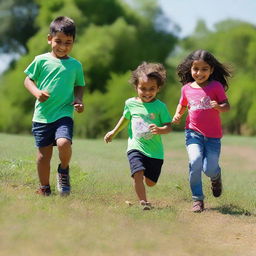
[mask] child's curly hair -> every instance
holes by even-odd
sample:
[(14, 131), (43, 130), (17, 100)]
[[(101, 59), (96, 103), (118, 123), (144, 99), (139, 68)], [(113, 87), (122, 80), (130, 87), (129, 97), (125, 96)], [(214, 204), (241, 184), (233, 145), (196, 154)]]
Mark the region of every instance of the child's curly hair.
[(160, 87), (163, 86), (166, 80), (166, 71), (164, 67), (161, 63), (153, 63), (143, 62), (142, 64), (138, 66), (136, 70), (132, 71), (131, 78), (129, 81), (130, 83), (136, 87), (137, 87), (138, 84), (140, 80), (142, 80), (146, 82), (149, 79), (154, 79), (157, 81), (157, 85)]

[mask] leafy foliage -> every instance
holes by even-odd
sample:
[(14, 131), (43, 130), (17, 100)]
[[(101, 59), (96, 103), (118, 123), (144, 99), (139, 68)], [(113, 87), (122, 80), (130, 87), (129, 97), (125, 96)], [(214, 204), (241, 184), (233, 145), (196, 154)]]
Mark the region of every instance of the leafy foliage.
[[(188, 37), (178, 41), (176, 34), (178, 28), (174, 23), (172, 32), (165, 30), (167, 20), (162, 11), (159, 7), (156, 0), (136, 0), (131, 7), (123, 0), (103, 0), (99, 1), (89, 0), (8, 0), (0, 3), (1, 10), (0, 15), (0, 48), (7, 50), (15, 48), (28, 50), (17, 62), (13, 62), (8, 71), (0, 79), (0, 131), (6, 131), (15, 133), (26, 132), (30, 130), (34, 99), (22, 86), (25, 76), (23, 72), (35, 56), (50, 50), (47, 41), (48, 28), (50, 23), (56, 16), (65, 15), (72, 17), (77, 25), (77, 37), (71, 55), (80, 61), (84, 67), (85, 77), (88, 89), (84, 99), (86, 108), (85, 114), (75, 116), (76, 122), (75, 130), (77, 135), (96, 138), (112, 128), (122, 113), (124, 101), (135, 93), (128, 83), (130, 71), (134, 69), (143, 61), (161, 62), (168, 68), (168, 81), (166, 85), (161, 91), (159, 96), (167, 105), (171, 114), (173, 114), (180, 95), (180, 87), (175, 72), (176, 67), (187, 54), (196, 49), (206, 49), (213, 53), (221, 62), (229, 64), (234, 71), (234, 78), (230, 80), (230, 88), (228, 95), (232, 108), (230, 112), (223, 114), (223, 126), (226, 132), (250, 135), (256, 135), (256, 122), (255, 107), (256, 91), (254, 87), (256, 59), (256, 39), (255, 26), (246, 22), (235, 20), (225, 20), (216, 24), (214, 30), (209, 30), (203, 20), (199, 20), (194, 33)], [(22, 10), (18, 16), (8, 14), (17, 9)], [(182, 124), (174, 129), (183, 129), (184, 119)]]
[[(3, 103), (7, 101), (12, 111), (8, 114), (4, 111), (0, 111), (0, 130), (12, 132), (26, 132), (30, 130), (34, 99), (22, 86), (25, 76), (23, 72), (35, 56), (51, 50), (47, 44), (47, 37), (49, 24), (56, 16), (63, 15), (69, 16), (74, 19), (77, 25), (77, 35), (75, 44), (71, 55), (77, 59), (83, 64), (86, 82), (88, 86), (88, 93), (85, 97), (86, 111), (85, 115), (77, 115), (76, 133), (81, 136), (96, 137), (106, 132), (118, 119), (122, 113), (124, 101), (131, 95), (133, 95), (133, 91), (128, 83), (129, 77), (129, 70), (134, 69), (143, 61), (164, 62), (170, 52), (174, 49), (177, 39), (174, 34), (165, 30), (159, 21), (163, 15), (155, 0), (149, 1), (139, 0), (137, 6), (131, 7), (122, 0), (104, 0), (100, 1), (88, 0), (35, 0), (34, 5), (38, 6), (39, 13), (35, 20), (36, 27), (38, 28), (37, 33), (28, 40), (26, 46), (29, 52), (20, 58), (3, 76), (0, 88), (1, 94), (0, 98), (5, 97)], [(18, 117), (22, 117), (18, 125), (13, 124)]]
[(1, 51), (6, 52), (12, 52), (21, 53), (26, 51), (26, 43), (29, 38), (37, 32), (37, 28), (34, 23), (35, 18), (38, 13), (38, 7), (36, 3), (32, 0), (6, 0), (0, 2), (0, 47)]

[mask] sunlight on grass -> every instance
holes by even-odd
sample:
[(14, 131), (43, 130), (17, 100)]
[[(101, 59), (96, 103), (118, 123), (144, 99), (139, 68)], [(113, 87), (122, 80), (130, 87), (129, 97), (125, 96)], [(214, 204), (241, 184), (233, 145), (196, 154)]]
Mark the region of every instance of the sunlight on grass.
[[(58, 162), (58, 158), (55, 150), (52, 162), (51, 181), (53, 195), (49, 197), (41, 197), (35, 194), (38, 183), (35, 162), (35, 149), (33, 145), (33, 139), (29, 136), (23, 136), (0, 134), (1, 143), (0, 148), (0, 205), (1, 209), (0, 220), (1, 227), (0, 236), (1, 255), (45, 255), (45, 247), (48, 255), (91, 255), (121, 255), (125, 256), (136, 255), (190, 255), (195, 256), (202, 255), (213, 256), (217, 254), (221, 256), (233, 256), (237, 248), (230, 246), (234, 242), (230, 237), (230, 242), (226, 244), (221, 243), (223, 237), (214, 237), (214, 232), (219, 232), (223, 227), (222, 221), (231, 221), (231, 229), (233, 222), (240, 222), (240, 228), (254, 221), (256, 216), (256, 189), (255, 138), (247, 138), (232, 136), (225, 137), (221, 161), (223, 173), (224, 195), (217, 199), (212, 197), (210, 187), (210, 181), (204, 176), (203, 180), (206, 197), (206, 205), (207, 211), (203, 214), (195, 215), (190, 212), (191, 202), (191, 196), (188, 182), (187, 157), (184, 145), (183, 134), (174, 133), (165, 137), (166, 158), (161, 176), (157, 185), (151, 188), (147, 188), (148, 196), (154, 207), (152, 211), (143, 212), (139, 206), (134, 192), (126, 154), (126, 140), (117, 140), (108, 145), (104, 144), (103, 140), (94, 140), (74, 139), (73, 156), (71, 164), (71, 174), (72, 194), (66, 198), (60, 198), (55, 188), (56, 183), (55, 179)], [(212, 226), (203, 226), (215, 219), (220, 222)], [(195, 249), (194, 244), (195, 239), (204, 243)], [(129, 206), (124, 202), (128, 200), (133, 205)], [(195, 225), (199, 226), (195, 233)], [(202, 234), (209, 232), (207, 237)], [(239, 147), (235, 146), (238, 141)]]

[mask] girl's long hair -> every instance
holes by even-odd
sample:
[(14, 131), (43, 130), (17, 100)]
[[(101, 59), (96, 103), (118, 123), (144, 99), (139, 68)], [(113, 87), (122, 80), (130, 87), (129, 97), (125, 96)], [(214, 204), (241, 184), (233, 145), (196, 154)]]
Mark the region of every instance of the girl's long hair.
[(229, 87), (228, 84), (228, 80), (231, 76), (231, 72), (229, 68), (225, 65), (221, 63), (209, 52), (208, 51), (199, 49), (195, 51), (188, 55), (182, 63), (177, 66), (177, 73), (180, 79), (180, 81), (183, 85), (190, 82), (193, 82), (194, 80), (191, 74), (191, 68), (194, 61), (198, 60), (202, 60), (207, 63), (214, 69), (212, 74), (209, 76), (209, 80), (215, 80), (220, 82), (226, 91), (227, 91)]

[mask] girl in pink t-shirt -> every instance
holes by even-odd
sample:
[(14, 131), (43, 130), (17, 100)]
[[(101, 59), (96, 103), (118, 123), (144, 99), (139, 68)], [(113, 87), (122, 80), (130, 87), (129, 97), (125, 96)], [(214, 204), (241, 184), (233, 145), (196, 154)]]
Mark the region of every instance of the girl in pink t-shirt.
[(202, 212), (204, 209), (204, 196), (202, 186), (202, 170), (211, 180), (211, 185), (212, 192), (215, 197), (219, 197), (222, 192), (221, 170), (219, 164), (219, 158), (221, 146), (222, 129), (221, 125), (220, 112), (225, 112), (229, 110), (230, 106), (225, 92), (228, 88), (228, 84), (227, 80), (231, 75), (229, 69), (218, 61), (212, 54), (204, 50), (196, 50), (189, 55), (177, 68), (178, 75), (183, 86), (181, 92), (181, 97), (172, 122), (179, 123), (182, 116), (188, 107), (188, 113), (185, 128), (186, 144), (189, 160), (189, 176), (190, 186), (192, 193), (193, 205), (192, 212)]

